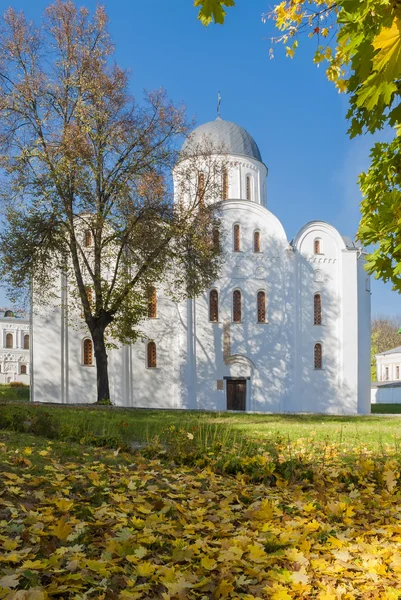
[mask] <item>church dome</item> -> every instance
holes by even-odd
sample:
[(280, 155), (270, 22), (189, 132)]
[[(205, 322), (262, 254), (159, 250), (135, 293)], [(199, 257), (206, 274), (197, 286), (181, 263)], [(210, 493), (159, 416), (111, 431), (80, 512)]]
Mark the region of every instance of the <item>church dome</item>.
[(224, 145), (228, 154), (248, 156), (262, 163), (262, 158), (258, 147), (252, 136), (242, 127), (232, 122), (224, 120), (219, 117), (217, 119), (201, 125), (195, 129), (184, 143), (183, 148), (184, 151), (189, 149), (189, 144), (193, 144), (200, 143), (205, 137), (217, 146)]

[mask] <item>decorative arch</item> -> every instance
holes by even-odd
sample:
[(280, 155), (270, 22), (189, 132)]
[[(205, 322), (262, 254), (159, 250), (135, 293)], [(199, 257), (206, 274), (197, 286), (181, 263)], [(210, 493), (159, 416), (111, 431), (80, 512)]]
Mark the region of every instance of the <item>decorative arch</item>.
[(314, 349), (314, 369), (317, 370), (321, 370), (323, 367), (323, 343), (319, 342), (315, 344)]
[(91, 339), (89, 338), (84, 338), (82, 346), (82, 364), (85, 366), (93, 366), (93, 343)]
[(237, 323), (241, 323), (242, 321), (242, 295), (241, 290), (237, 289), (233, 292), (232, 318), (233, 322)]
[(156, 345), (154, 341), (149, 341), (147, 345), (147, 368), (156, 368), (157, 366), (157, 354)]
[(209, 318), (210, 322), (218, 322), (219, 318), (219, 304), (218, 292), (215, 288), (210, 291), (209, 298)]

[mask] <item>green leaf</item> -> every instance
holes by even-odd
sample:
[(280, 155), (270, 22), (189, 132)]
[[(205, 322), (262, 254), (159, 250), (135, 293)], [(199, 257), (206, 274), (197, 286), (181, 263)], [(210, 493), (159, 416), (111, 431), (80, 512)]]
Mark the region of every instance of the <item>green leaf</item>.
[(199, 8), (198, 18), (204, 26), (208, 26), (213, 20), (217, 24), (224, 24), (226, 13), (223, 7), (231, 7), (235, 6), (235, 0), (194, 0), (194, 6)]

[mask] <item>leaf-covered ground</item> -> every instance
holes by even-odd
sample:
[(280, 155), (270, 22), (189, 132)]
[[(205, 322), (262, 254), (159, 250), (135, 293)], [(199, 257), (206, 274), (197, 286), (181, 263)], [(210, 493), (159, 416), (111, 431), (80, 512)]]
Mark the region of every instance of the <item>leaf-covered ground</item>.
[[(238, 473), (235, 477), (218, 475), (212, 468), (189, 468), (110, 450), (93, 449), (3, 432), (0, 439), (0, 468), (2, 484), (0, 495), (0, 597), (10, 600), (75, 599), (223, 599), (228, 598), (285, 600), (292, 598), (396, 600), (401, 597), (401, 510), (400, 461), (394, 456), (378, 458), (366, 451), (348, 461), (335, 445), (327, 448), (316, 458), (314, 449), (303, 441), (280, 449), (276, 463), (266, 452), (257, 457), (261, 470), (272, 475), (264, 484), (251, 482), (249, 476)], [(280, 465), (291, 464), (291, 470), (279, 469)]]

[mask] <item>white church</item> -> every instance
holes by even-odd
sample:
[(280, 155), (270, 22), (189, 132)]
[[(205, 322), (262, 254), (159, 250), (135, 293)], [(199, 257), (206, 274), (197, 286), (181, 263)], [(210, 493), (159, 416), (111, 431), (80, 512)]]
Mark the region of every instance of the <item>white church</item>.
[[(200, 126), (191, 134), (191, 143), (207, 138), (217, 146), (224, 145), (227, 168), (220, 198), (216, 198), (225, 236), (226, 259), (219, 279), (200, 297), (177, 304), (155, 289), (149, 309), (149, 317), (141, 328), (146, 337), (132, 345), (109, 351), (109, 364), (111, 399), (118, 406), (154, 408), (255, 411), (282, 413), (366, 414), (370, 412), (370, 281), (364, 269), (364, 252), (326, 222), (314, 221), (304, 225), (292, 241), (288, 240), (281, 222), (268, 210), (266, 196), (267, 170), (255, 141), (243, 127), (219, 118)], [(65, 318), (62, 297), (52, 308), (32, 313), (32, 400), (37, 402), (85, 403), (96, 399), (96, 373), (92, 343), (85, 324), (78, 316), (75, 325)], [(60, 274), (60, 296), (64, 293)]]

